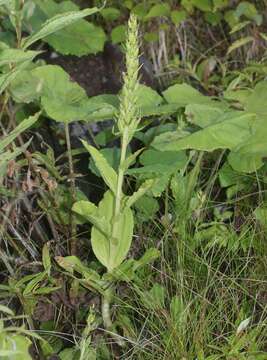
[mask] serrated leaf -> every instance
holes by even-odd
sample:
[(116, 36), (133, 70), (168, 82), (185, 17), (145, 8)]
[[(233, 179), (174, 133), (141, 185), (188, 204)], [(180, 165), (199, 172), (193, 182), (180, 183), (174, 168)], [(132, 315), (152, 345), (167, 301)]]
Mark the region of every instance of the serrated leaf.
[(42, 39), (68, 26), (85, 17), (94, 14), (100, 10), (97, 8), (88, 9), (77, 11), (72, 11), (57, 15), (54, 16), (43, 24), (40, 30), (34, 33), (27, 38), (23, 39), (22, 44), (23, 49), (27, 49), (31, 45), (37, 41)]
[(99, 171), (103, 179), (107, 185), (113, 193), (115, 195), (117, 191), (117, 175), (113, 168), (110, 166), (104, 156), (95, 148), (84, 141), (82, 141), (82, 142), (84, 146), (88, 151), (92, 157), (95, 163), (95, 164)]

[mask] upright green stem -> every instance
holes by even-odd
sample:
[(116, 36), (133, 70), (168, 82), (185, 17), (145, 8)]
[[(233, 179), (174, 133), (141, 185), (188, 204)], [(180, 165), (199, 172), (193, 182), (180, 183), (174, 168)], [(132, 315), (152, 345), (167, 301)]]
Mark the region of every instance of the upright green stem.
[(119, 164), (118, 176), (117, 189), (115, 205), (115, 218), (120, 215), (122, 197), (123, 191), (124, 170), (123, 165), (125, 161), (128, 143), (128, 129), (126, 126), (125, 128), (122, 135), (121, 149), (120, 166)]
[(103, 296), (102, 297), (102, 304), (101, 308), (103, 321), (105, 329), (106, 329), (111, 332), (112, 332), (112, 336), (115, 340), (118, 345), (122, 347), (126, 346), (125, 342), (122, 337), (121, 337), (117, 334), (115, 330), (111, 319), (110, 308), (111, 301), (114, 293), (114, 290), (112, 286), (109, 286), (105, 291)]
[[(70, 135), (69, 130), (69, 126), (66, 122), (65, 127), (65, 135), (66, 139), (67, 149), (69, 168), (70, 185), (71, 191), (72, 203), (74, 204), (76, 200), (75, 181), (75, 176), (73, 162), (71, 150)], [(77, 254), (76, 233), (76, 226), (74, 222), (72, 211), (70, 210), (69, 216), (70, 228), (70, 243), (69, 250), (71, 255), (75, 255)]]
[[(118, 241), (117, 237), (118, 231), (118, 223), (119, 225), (118, 219), (121, 214), (121, 209), (123, 193), (124, 168), (124, 162), (125, 162), (128, 143), (128, 129), (126, 126), (122, 134), (121, 147), (121, 152), (120, 163), (118, 173), (117, 187), (115, 203), (113, 222), (112, 227), (112, 231), (111, 244)], [(105, 292), (102, 298), (102, 316), (105, 328), (113, 333), (112, 336), (116, 341), (118, 345), (122, 347), (125, 346), (125, 342), (123, 340), (116, 332), (113, 326), (111, 318), (110, 309), (111, 302), (113, 295), (113, 289), (111, 285)]]

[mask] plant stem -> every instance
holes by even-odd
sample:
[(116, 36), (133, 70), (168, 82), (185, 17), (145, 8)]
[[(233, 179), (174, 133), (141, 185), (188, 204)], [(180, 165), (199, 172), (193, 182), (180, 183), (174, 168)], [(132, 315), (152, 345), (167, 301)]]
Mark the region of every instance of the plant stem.
[[(70, 135), (69, 130), (69, 126), (66, 122), (65, 125), (65, 133), (67, 149), (69, 167), (70, 187), (71, 195), (73, 205), (76, 200), (75, 181), (75, 176), (73, 162), (71, 148)], [(69, 216), (70, 230), (70, 242), (69, 251), (71, 255), (76, 255), (77, 253), (76, 232), (76, 227), (71, 209), (70, 210)]]
[(112, 336), (116, 342), (119, 346), (123, 347), (126, 345), (124, 340), (123, 339), (123, 338), (118, 335), (113, 327), (113, 324), (111, 318), (110, 308), (111, 300), (113, 296), (113, 291), (114, 291), (112, 286), (109, 286), (105, 291), (102, 297), (102, 303), (101, 308), (103, 321), (105, 329), (111, 332), (112, 332)]
[(126, 158), (126, 154), (128, 143), (128, 128), (126, 127), (123, 132), (122, 136), (121, 145), (121, 150), (120, 163), (118, 172), (118, 176), (116, 194), (114, 212), (112, 224), (112, 229), (110, 245), (110, 253), (112, 252), (112, 248), (113, 246), (117, 247), (118, 238), (118, 234), (119, 218), (121, 215), (121, 209), (123, 193), (124, 170), (124, 166), (123, 165)]
[(121, 152), (120, 163), (118, 172), (118, 176), (117, 189), (115, 207), (115, 219), (119, 216), (121, 208), (122, 195), (122, 191), (124, 175), (124, 170), (123, 165), (125, 161), (126, 157), (126, 153), (128, 144), (128, 129), (129, 128), (125, 127), (122, 137)]

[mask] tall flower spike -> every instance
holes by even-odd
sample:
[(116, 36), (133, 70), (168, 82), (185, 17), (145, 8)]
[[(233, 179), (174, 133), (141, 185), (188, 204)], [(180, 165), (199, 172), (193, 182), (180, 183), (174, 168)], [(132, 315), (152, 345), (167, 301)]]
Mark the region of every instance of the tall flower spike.
[(120, 99), (120, 105), (119, 114), (117, 120), (117, 125), (119, 130), (121, 134), (126, 131), (129, 135), (128, 140), (129, 143), (138, 125), (139, 120), (139, 116), (136, 104), (137, 102), (137, 92), (139, 84), (138, 80), (139, 66), (139, 53), (138, 30), (137, 19), (135, 15), (131, 15), (129, 20), (128, 27), (128, 35), (125, 49), (126, 51), (126, 72), (123, 76), (124, 83), (121, 94)]

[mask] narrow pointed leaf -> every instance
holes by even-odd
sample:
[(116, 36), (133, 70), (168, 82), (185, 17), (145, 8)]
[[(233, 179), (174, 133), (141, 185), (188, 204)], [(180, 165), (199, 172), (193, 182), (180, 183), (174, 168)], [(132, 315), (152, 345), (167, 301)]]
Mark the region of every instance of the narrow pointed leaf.
[(40, 30), (26, 38), (23, 42), (23, 49), (27, 48), (35, 42), (42, 39), (51, 34), (68, 26), (85, 17), (93, 14), (97, 12), (99, 8), (93, 7), (95, 8), (91, 8), (79, 11), (73, 11), (62, 14), (57, 15), (46, 21)]
[(251, 36), (247, 36), (247, 37), (236, 40), (228, 49), (227, 54), (228, 55), (233, 51), (253, 41), (255, 39)]
[(103, 179), (114, 195), (116, 194), (117, 180), (117, 175), (115, 171), (108, 163), (104, 156), (95, 148), (84, 141), (82, 141), (82, 142), (84, 146), (88, 151), (92, 157), (95, 163), (95, 164), (99, 171)]
[(129, 208), (140, 198), (155, 184), (156, 180), (157, 179), (148, 179), (150, 180), (146, 180), (135, 193), (134, 193), (126, 200), (125, 209), (128, 208)]
[(31, 116), (23, 121), (7, 136), (3, 139), (0, 139), (0, 152), (7, 146), (19, 135), (35, 123), (38, 119), (40, 115), (40, 112), (39, 112), (32, 116)]

